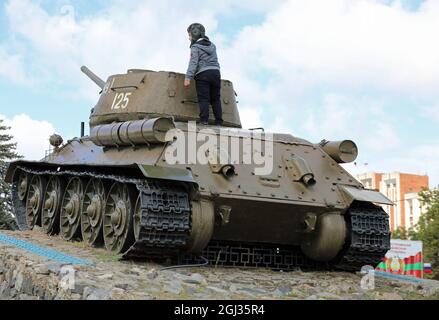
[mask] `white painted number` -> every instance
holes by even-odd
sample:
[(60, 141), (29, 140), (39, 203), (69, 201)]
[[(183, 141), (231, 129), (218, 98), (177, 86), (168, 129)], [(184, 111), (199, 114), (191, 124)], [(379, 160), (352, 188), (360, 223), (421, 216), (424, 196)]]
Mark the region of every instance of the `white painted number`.
[(129, 103), (129, 96), (133, 93), (120, 93), (115, 95), (111, 109), (113, 110), (120, 109), (126, 109)]

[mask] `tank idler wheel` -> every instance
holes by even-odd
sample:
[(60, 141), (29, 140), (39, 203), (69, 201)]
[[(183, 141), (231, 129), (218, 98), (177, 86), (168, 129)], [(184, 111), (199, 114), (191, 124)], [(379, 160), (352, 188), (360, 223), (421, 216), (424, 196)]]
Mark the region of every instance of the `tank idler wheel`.
[(81, 210), (81, 205), (84, 194), (84, 183), (81, 179), (77, 177), (72, 177), (69, 181), (65, 191), (62, 202), (60, 218), (60, 233), (63, 239), (67, 240), (71, 240), (80, 236)]
[(207, 245), (210, 240), (211, 240), (214, 229), (215, 219), (215, 215), (214, 206), (213, 202), (206, 200), (202, 199), (199, 201), (192, 201), (192, 226), (189, 240), (186, 249), (187, 252), (195, 254), (199, 254)]
[(49, 179), (44, 195), (42, 210), (42, 227), (45, 232), (50, 235), (59, 233), (59, 224), (61, 203), (63, 195), (65, 188), (65, 183), (63, 179), (57, 176), (53, 176)]
[(326, 213), (318, 217), (315, 231), (306, 237), (301, 246), (302, 251), (307, 257), (316, 261), (325, 262), (330, 261), (335, 258), (342, 251), (346, 238), (346, 233), (347, 229), (345, 220), (343, 215), (336, 212), (334, 213)]
[(104, 240), (107, 250), (117, 253), (124, 253), (134, 243), (133, 220), (133, 214), (135, 209), (136, 193), (135, 188), (126, 184), (115, 182), (111, 187), (106, 200), (103, 221), (103, 226)]
[(26, 197), (29, 185), (30, 176), (28, 173), (21, 171), (20, 171), (18, 175), (17, 184), (17, 193), (19, 200), (24, 201)]
[(81, 225), (82, 237), (85, 242), (91, 246), (95, 246), (103, 243), (102, 224), (103, 218), (103, 214), (105, 207), (105, 199), (107, 190), (103, 180), (95, 178), (90, 180), (85, 189), (84, 197), (81, 209)]
[(41, 176), (36, 175), (32, 177), (30, 182), (27, 199), (26, 200), (26, 222), (29, 228), (29, 229), (33, 229), (35, 225), (39, 225), (41, 221), (41, 212), (43, 201), (45, 185), (45, 178)]

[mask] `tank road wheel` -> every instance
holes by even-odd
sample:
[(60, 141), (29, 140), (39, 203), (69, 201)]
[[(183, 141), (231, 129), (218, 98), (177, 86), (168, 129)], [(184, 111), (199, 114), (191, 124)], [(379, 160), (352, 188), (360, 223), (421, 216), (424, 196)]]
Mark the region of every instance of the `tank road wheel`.
[(83, 198), (84, 192), (83, 182), (79, 177), (74, 177), (70, 179), (63, 196), (60, 219), (60, 233), (63, 239), (67, 240), (71, 240), (75, 238), (80, 236), (81, 208), (81, 203)]
[(19, 200), (24, 201), (26, 197), (28, 189), (29, 184), (30, 176), (28, 173), (21, 171), (20, 171), (18, 175), (17, 184), (17, 193)]
[(134, 243), (133, 220), (133, 212), (135, 208), (135, 191), (126, 184), (115, 182), (112, 186), (107, 197), (103, 220), (103, 226), (104, 240), (107, 250), (117, 253), (121, 253), (129, 249), (129, 247)]
[(48, 234), (57, 234), (59, 231), (59, 222), (61, 203), (65, 187), (65, 183), (63, 179), (56, 176), (52, 176), (48, 182), (44, 195), (42, 213), (42, 227), (44, 231)]
[(81, 209), (81, 228), (83, 240), (90, 245), (96, 245), (103, 242), (102, 229), (103, 214), (105, 207), (105, 201), (106, 189), (102, 180), (94, 178), (90, 180), (86, 187)]
[(41, 212), (44, 194), (45, 182), (45, 178), (41, 176), (36, 175), (32, 177), (30, 182), (26, 204), (26, 222), (29, 228), (29, 229), (33, 229), (35, 225), (40, 224), (41, 216), (40, 217)]

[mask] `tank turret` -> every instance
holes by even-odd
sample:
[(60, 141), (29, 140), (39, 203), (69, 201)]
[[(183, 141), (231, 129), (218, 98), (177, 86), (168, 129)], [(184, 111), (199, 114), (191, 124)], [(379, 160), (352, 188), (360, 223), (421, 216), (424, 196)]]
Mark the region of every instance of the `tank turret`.
[[(109, 123), (163, 117), (171, 117), (176, 121), (196, 121), (199, 117), (199, 110), (195, 86), (193, 82), (188, 88), (183, 87), (184, 75), (179, 73), (162, 71), (156, 72), (148, 70), (132, 69), (125, 74), (112, 75), (104, 82), (87, 68), (82, 66), (83, 71), (102, 89), (100, 98), (93, 110), (90, 117), (90, 127)], [(223, 109), (224, 126), (242, 128), (237, 107), (236, 96), (232, 82), (223, 79), (221, 93)]]

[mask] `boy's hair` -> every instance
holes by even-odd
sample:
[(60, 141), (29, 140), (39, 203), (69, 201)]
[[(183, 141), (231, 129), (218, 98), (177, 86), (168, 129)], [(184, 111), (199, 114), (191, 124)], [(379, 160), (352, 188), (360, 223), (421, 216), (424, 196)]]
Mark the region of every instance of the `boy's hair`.
[(187, 32), (191, 34), (192, 38), (192, 42), (193, 40), (194, 42), (201, 38), (204, 38), (205, 36), (205, 29), (203, 25), (199, 23), (193, 23), (187, 28)]

